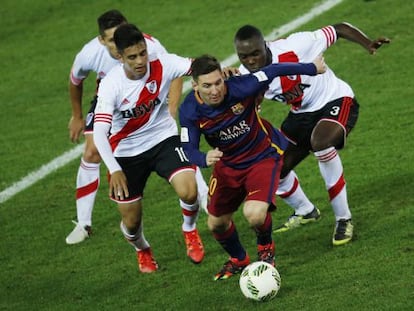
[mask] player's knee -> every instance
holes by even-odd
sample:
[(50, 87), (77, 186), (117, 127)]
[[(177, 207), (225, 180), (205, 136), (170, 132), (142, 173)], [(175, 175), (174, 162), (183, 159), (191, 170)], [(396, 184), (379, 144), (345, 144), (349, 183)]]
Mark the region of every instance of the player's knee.
[(246, 219), (251, 227), (255, 227), (263, 225), (264, 221), (266, 217), (266, 210), (260, 208), (256, 208), (251, 206), (246, 206), (243, 210), (244, 215)]
[(83, 159), (87, 162), (92, 163), (99, 163), (101, 162), (101, 158), (99, 154), (99, 153), (95, 147), (89, 147), (91, 148), (86, 147), (83, 155)]
[(187, 187), (182, 187), (176, 191), (180, 199), (187, 204), (192, 204), (196, 202), (197, 198), (197, 188), (195, 184), (194, 185), (190, 185)]

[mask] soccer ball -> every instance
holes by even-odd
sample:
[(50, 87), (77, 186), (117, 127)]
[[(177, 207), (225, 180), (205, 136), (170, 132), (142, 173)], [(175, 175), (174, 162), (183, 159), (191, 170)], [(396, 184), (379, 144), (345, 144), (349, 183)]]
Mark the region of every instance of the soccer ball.
[(281, 279), (279, 274), (275, 267), (268, 263), (262, 261), (258, 261), (252, 263), (245, 267), (240, 276), (239, 282), (240, 288), (244, 296), (250, 299), (258, 301), (268, 301), (274, 298), (277, 294), (280, 288), (281, 284)]

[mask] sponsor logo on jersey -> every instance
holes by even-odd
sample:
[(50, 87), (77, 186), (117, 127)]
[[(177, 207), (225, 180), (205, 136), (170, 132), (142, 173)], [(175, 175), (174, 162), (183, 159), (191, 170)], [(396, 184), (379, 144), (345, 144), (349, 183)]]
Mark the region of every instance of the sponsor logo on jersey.
[(220, 130), (218, 134), (220, 140), (225, 141), (226, 141), (237, 138), (249, 132), (250, 132), (250, 128), (248, 124), (247, 124), (245, 120), (242, 120), (239, 124), (230, 126), (223, 130)]
[(161, 102), (157, 97), (155, 100), (151, 100), (147, 103), (140, 103), (138, 104), (134, 107), (130, 109), (121, 111), (122, 117), (125, 118), (139, 118), (153, 111), (155, 106), (161, 103)]
[(303, 94), (305, 89), (310, 87), (310, 84), (298, 83), (293, 86), (293, 87), (281, 94), (276, 94), (272, 99), (276, 101), (283, 102), (291, 104), (295, 106), (297, 105), (297, 102), (302, 100)]

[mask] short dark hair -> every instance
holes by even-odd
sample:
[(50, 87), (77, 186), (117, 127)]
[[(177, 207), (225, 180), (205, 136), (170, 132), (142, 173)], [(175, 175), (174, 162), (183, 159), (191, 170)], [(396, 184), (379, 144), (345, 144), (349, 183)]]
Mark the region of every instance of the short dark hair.
[(104, 36), (106, 30), (115, 27), (117, 27), (122, 24), (127, 23), (127, 19), (124, 17), (120, 11), (113, 9), (115, 10), (110, 10), (104, 13), (100, 16), (99, 16), (97, 20), (100, 36)]
[(196, 82), (200, 75), (208, 74), (216, 70), (222, 71), (221, 70), (221, 66), (219, 61), (213, 56), (206, 54), (203, 55), (194, 59), (191, 66), (191, 73), (192, 77)]
[(239, 40), (239, 41), (251, 39), (251, 38), (256, 37), (263, 38), (263, 34), (261, 32), (257, 27), (250, 25), (243, 25), (236, 33), (234, 39), (234, 41)]
[(116, 30), (114, 34), (114, 39), (118, 52), (122, 53), (125, 49), (134, 45), (145, 40), (143, 33), (138, 29), (138, 27), (133, 24), (121, 24)]

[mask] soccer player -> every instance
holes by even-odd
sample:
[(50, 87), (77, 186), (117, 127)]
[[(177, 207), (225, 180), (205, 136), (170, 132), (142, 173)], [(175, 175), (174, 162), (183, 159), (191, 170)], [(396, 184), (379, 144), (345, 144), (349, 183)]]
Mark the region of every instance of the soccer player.
[[(243, 214), (256, 233), (257, 241), (258, 259), (274, 265), (274, 243), (272, 239), (272, 218), (270, 212), (274, 207), (274, 197), (278, 184), (283, 152), (288, 142), (279, 131), (273, 128), (269, 122), (260, 118), (256, 110), (256, 96), (260, 94), (276, 76), (290, 74), (315, 74), (324, 70), (323, 57), (319, 58), (315, 64), (293, 64), (271, 65), (253, 74), (249, 75), (231, 77), (225, 81), (222, 75), (220, 64), (213, 56), (205, 55), (194, 60), (192, 66), (193, 91), (187, 95), (179, 110), (179, 118), (181, 126), (181, 141), (185, 152), (191, 162), (201, 167), (214, 166), (209, 185), (208, 226), (215, 238), (231, 257), (213, 279), (217, 280), (226, 279), (239, 272), (250, 262), (249, 256), (239, 240), (237, 231), (232, 217), (244, 200)], [(200, 137), (203, 133), (207, 142), (213, 149), (205, 153), (199, 150)]]
[[(296, 210), (287, 222), (276, 228), (274, 232), (283, 232), (320, 219), (320, 212), (308, 199), (301, 188), (297, 177), (293, 169), (312, 152), (318, 161), (320, 172), (323, 177), (336, 220), (332, 241), (333, 245), (342, 245), (351, 241), (353, 234), (352, 216), (348, 203), (343, 167), (338, 152), (345, 144), (347, 136), (355, 125), (358, 117), (359, 105), (351, 88), (347, 83), (337, 77), (329, 67), (325, 74), (316, 76), (293, 75), (288, 77), (279, 77), (273, 80), (265, 94), (264, 98), (290, 105), (290, 112), (282, 124), (281, 129), (290, 142), (286, 151), (277, 194)], [(391, 42), (383, 37), (372, 41), (362, 31), (347, 23), (340, 23), (313, 31), (294, 33), (284, 39), (266, 42), (260, 30), (250, 25), (242, 26), (235, 35), (234, 43), (241, 65), (239, 69), (241, 73), (255, 72), (264, 66), (274, 63), (295, 62), (306, 62), (311, 60), (334, 44), (340, 37), (358, 43), (373, 55), (383, 44)]]
[[(127, 23), (127, 19), (117, 10), (111, 10), (102, 14), (97, 20), (99, 31), (99, 35), (86, 44), (76, 56), (70, 73), (69, 90), (72, 109), (72, 115), (68, 126), (70, 138), (73, 142), (78, 142), (83, 130), (85, 137), (85, 146), (78, 171), (76, 183), (76, 196), (77, 222), (75, 227), (66, 239), (66, 244), (78, 244), (90, 236), (92, 223), (92, 213), (100, 179), (100, 168), (101, 158), (93, 141), (93, 122), (96, 103), (96, 95), (93, 99), (85, 122), (82, 112), (83, 82), (91, 72), (95, 72), (97, 76), (97, 88), (101, 79), (115, 66), (120, 64), (119, 56), (114, 43), (113, 34), (119, 25)], [(175, 117), (182, 90), (182, 79), (178, 78), (172, 82), (168, 99), (169, 103), (170, 113)], [(167, 52), (158, 40), (150, 35), (144, 34), (149, 54), (159, 54)], [(207, 199), (207, 186), (198, 167), (197, 170), (197, 179), (200, 201), (204, 203)]]
[(191, 59), (167, 53), (149, 55), (144, 34), (133, 24), (122, 24), (115, 30), (114, 39), (122, 64), (113, 68), (100, 83), (95, 114), (95, 120), (93, 137), (97, 148), (110, 174), (109, 189), (111, 199), (117, 203), (122, 219), (120, 227), (127, 241), (135, 248), (141, 272), (152, 272), (158, 269), (158, 265), (154, 258), (149, 244), (142, 233), (143, 224), (142, 219), (143, 207), (142, 200), (146, 182), (153, 171), (170, 183), (178, 195), (184, 218), (182, 228), (187, 248), (187, 254), (194, 263), (200, 263), (204, 256), (204, 249), (196, 227), (199, 205), (197, 199), (197, 189), (194, 167), (188, 162), (182, 149), (176, 121), (168, 111), (167, 101), (168, 91), (173, 80), (189, 73), (191, 66)]

